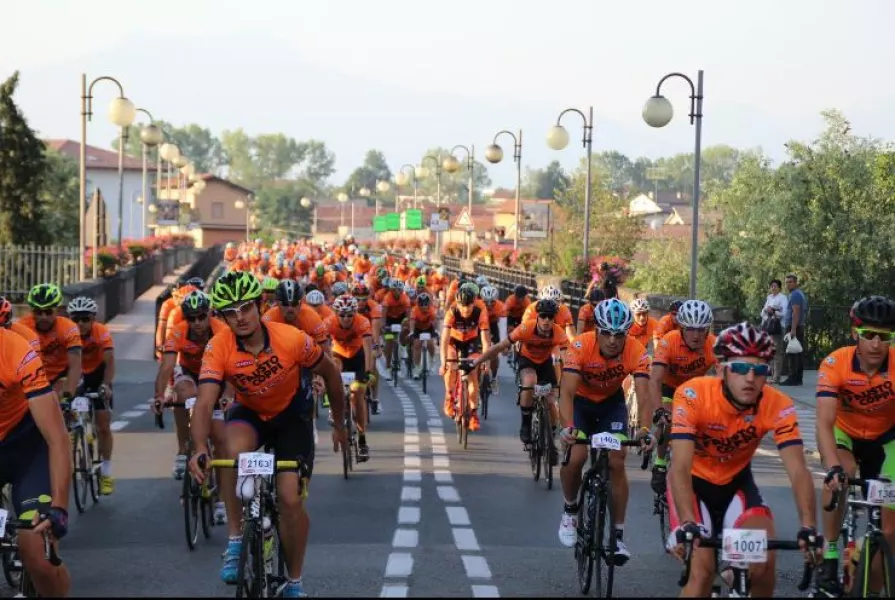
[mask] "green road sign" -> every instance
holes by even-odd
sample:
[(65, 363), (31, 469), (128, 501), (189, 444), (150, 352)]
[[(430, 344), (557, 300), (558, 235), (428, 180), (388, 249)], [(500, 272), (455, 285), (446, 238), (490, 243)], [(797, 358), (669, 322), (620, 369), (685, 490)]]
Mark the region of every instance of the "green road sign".
[(373, 221), (373, 231), (377, 233), (388, 231), (387, 223), (385, 216), (374, 216)]
[(405, 228), (408, 230), (419, 230), (423, 229), (422, 211), (415, 209), (405, 211)]
[(400, 215), (397, 213), (388, 213), (385, 215), (386, 231), (400, 231)]

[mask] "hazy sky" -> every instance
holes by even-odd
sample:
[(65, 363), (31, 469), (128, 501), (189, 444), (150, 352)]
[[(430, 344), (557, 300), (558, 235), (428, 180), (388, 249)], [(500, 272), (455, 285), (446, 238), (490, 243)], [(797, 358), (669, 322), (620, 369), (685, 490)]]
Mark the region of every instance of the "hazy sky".
[[(679, 79), (662, 88), (675, 105), (677, 118), (666, 129), (652, 130), (640, 119), (642, 105), (664, 73), (705, 71), (704, 143), (763, 148), (779, 159), (787, 139), (813, 139), (821, 126), (819, 110), (834, 107), (843, 110), (858, 134), (895, 139), (895, 85), (891, 36), (895, 5), (891, 0), (756, 0), (744, 2), (696, 0), (611, 2), (603, 0), (453, 0), (433, 3), (405, 0), (258, 0), (249, 3), (226, 0), (157, 0), (151, 3), (102, 0), (33, 0), (5, 3), (0, 41), (0, 76), (22, 71), (18, 102), (43, 137), (79, 139), (79, 74), (117, 76), (134, 103), (175, 124), (195, 122), (217, 131), (242, 127), (250, 133), (281, 132), (299, 139), (321, 138), (337, 155), (335, 183), (341, 183), (370, 147), (383, 150), (392, 168), (418, 160), (427, 147), (475, 144), (478, 157), (499, 129), (524, 129), (523, 165), (542, 166), (554, 158), (571, 167), (582, 157), (580, 119), (566, 118), (574, 142), (563, 152), (553, 152), (543, 142), (546, 130), (564, 107), (596, 108), (594, 150), (616, 149), (632, 156), (659, 156), (692, 149), (693, 131), (687, 120), (689, 87)], [(87, 133), (91, 144), (106, 146), (116, 131), (105, 119), (105, 107), (114, 94), (114, 85), (96, 85), (96, 116)], [(510, 161), (489, 169), (495, 184), (513, 185), (514, 170)]]

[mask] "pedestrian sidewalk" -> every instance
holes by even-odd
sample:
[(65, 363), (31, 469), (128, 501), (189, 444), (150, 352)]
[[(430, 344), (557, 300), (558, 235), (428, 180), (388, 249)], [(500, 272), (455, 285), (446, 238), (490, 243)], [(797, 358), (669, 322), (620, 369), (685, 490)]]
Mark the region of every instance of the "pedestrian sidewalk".
[(800, 429), (805, 447), (806, 452), (817, 456), (816, 429), (816, 394), (817, 370), (803, 372), (803, 386), (773, 386), (792, 398), (796, 407)]
[(116, 351), (116, 359), (131, 360), (154, 360), (154, 344), (156, 309), (156, 301), (159, 295), (183, 273), (189, 269), (191, 265), (184, 266), (165, 276), (163, 280), (163, 285), (156, 285), (152, 287), (135, 301), (132, 310), (126, 313), (118, 315), (106, 324), (114, 339)]

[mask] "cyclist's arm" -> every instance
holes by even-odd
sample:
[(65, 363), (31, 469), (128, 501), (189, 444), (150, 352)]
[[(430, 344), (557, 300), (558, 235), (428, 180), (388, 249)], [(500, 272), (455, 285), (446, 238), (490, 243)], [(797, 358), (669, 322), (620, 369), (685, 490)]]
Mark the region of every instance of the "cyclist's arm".
[(155, 398), (163, 398), (167, 385), (171, 378), (176, 364), (177, 352), (166, 352), (162, 354), (158, 372), (155, 383)]
[[(576, 324), (578, 336), (584, 333), (584, 330), (586, 326), (584, 320), (579, 316)], [(581, 311), (582, 310), (579, 310), (579, 315)]]
[(362, 341), (363, 345), (364, 356), (365, 364), (365, 372), (369, 373), (373, 372), (374, 368), (374, 361), (372, 347), (372, 336), (365, 336)]
[(196, 454), (208, 454), (208, 442), (214, 407), (223, 386), (223, 382), (215, 381), (200, 381), (198, 388), (197, 398), (190, 421), (190, 431)]
[(323, 379), (328, 397), (330, 401), (330, 408), (333, 418), (335, 428), (340, 429), (344, 426), (345, 398), (343, 386), (341, 378), (341, 373), (335, 362), (329, 356), (324, 354), (322, 358), (313, 369), (314, 373)]
[(408, 322), (409, 335), (413, 335), (415, 331), (416, 323), (415, 319), (411, 317)]
[(371, 319), (372, 332), (373, 338), (373, 346), (379, 346), (381, 342), (381, 338), (382, 318)]
[(49, 391), (28, 401), (29, 409), (35, 424), (38, 428), (48, 447), (50, 478), (50, 489), (53, 505), (67, 510), (72, 473), (72, 466), (69, 437), (56, 394)]
[(671, 437), (671, 446), (673, 459), (671, 463), (670, 484), (675, 507), (681, 523), (689, 521), (696, 522), (694, 507), (695, 497), (692, 486), (692, 476), (691, 471), (695, 444), (692, 439)]
[(479, 358), (474, 361), (473, 366), (477, 367), (481, 364), (487, 363), (501, 352), (508, 349), (513, 344), (508, 338), (504, 338), (496, 344), (492, 345), (486, 350), (482, 354)]
[(442, 366), (446, 365), (447, 359), (447, 352), (449, 343), (450, 331), (450, 327), (446, 325), (442, 329), (442, 334), (440, 340), (440, 363)]
[(107, 388), (111, 388), (115, 373), (115, 358), (113, 349), (108, 349), (104, 351), (104, 358), (105, 366), (103, 382)]
[(490, 329), (482, 329), (480, 333), (482, 344), (483, 353), (488, 353), (491, 347)]
[(562, 426), (567, 427), (574, 427), (574, 397), (581, 381), (580, 373), (568, 371), (563, 371), (561, 379), (559, 408)]
[(66, 377), (65, 391), (73, 396), (75, 395), (82, 376), (82, 359), (81, 348), (68, 350), (68, 371)]
[(662, 392), (662, 382), (665, 376), (666, 368), (664, 365), (652, 363), (648, 386), (648, 393), (656, 407), (662, 406), (663, 399)]
[(816, 437), (823, 464), (828, 469), (840, 465), (835, 438), (834, 430), (838, 401), (838, 397), (828, 396), (817, 396), (816, 401)]
[[(814, 482), (812, 476), (807, 467), (803, 445), (800, 443), (788, 445), (779, 449), (779, 454), (792, 486), (796, 505), (802, 527), (816, 527), (816, 499)], [(678, 460), (676, 454), (674, 459)]]

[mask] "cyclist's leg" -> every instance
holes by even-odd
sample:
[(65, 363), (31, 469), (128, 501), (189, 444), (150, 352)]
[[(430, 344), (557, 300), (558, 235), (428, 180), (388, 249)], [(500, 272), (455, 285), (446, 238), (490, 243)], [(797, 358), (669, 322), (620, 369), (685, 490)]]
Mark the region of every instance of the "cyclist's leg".
[[(736, 492), (736, 488), (728, 484), (724, 486), (717, 486), (691, 475), (694, 502), (698, 509), (695, 513), (696, 524), (700, 526), (703, 537), (709, 538), (723, 529), (723, 519), (732, 497)], [(692, 556), (689, 580), (680, 593), (679, 597), (708, 597), (715, 579), (716, 567), (716, 559), (714, 549), (694, 548)], [(676, 530), (681, 524), (670, 486), (666, 492), (669, 509), (669, 520), (670, 534), (666, 546), (670, 551), (676, 544)]]
[[(112, 476), (111, 460), (113, 448), (113, 437), (111, 429), (111, 411), (113, 407), (113, 399), (95, 398), (92, 402), (94, 414), (94, 423), (96, 430), (98, 450), (101, 461), (101, 490), (103, 494), (111, 494), (114, 490), (114, 480)], [(91, 373), (85, 373), (82, 378), (82, 386), (78, 393), (98, 393), (102, 386), (105, 373), (105, 362), (100, 367)]]
[[(835, 511), (821, 511), (824, 540), (824, 564), (818, 575), (818, 581), (821, 587), (825, 590), (838, 593), (840, 587), (838, 574), (840, 553), (839, 544), (839, 539), (845, 513), (845, 500), (847, 489), (844, 485)], [(861, 464), (862, 475), (870, 470), (874, 470), (870, 463), (881, 464), (877, 461), (873, 460), (866, 447), (859, 443), (857, 445), (858, 454), (856, 454), (856, 445), (850, 437), (838, 427), (834, 427), (834, 434), (837, 446), (837, 457), (847, 476), (851, 478), (856, 476), (858, 464)], [(824, 489), (821, 495), (821, 502), (824, 507), (830, 504), (832, 494)]]
[(556, 402), (558, 386), (558, 382), (555, 378), (555, 372), (552, 364), (553, 360), (549, 359), (539, 365), (536, 373), (538, 381), (543, 384), (548, 384), (552, 385), (552, 390), (545, 400), (547, 404), (548, 410), (550, 429), (550, 440), (552, 453), (550, 457), (552, 464), (555, 466), (558, 460), (558, 452), (554, 435), (560, 420), (559, 414), (558, 403)]
[[(735, 477), (731, 484), (735, 484), (737, 491), (733, 496), (726, 510), (723, 522), (723, 528), (766, 530), (768, 539), (775, 538), (773, 519), (770, 509), (766, 506), (754, 480), (750, 467), (747, 467)], [(773, 597), (775, 581), (775, 552), (768, 552), (767, 562), (750, 565), (750, 574), (752, 597)]]
[[(614, 529), (617, 541), (616, 560), (616, 566), (623, 565), (631, 555), (623, 541), (624, 528), (629, 492), (629, 485), (625, 465), (625, 457), (628, 449), (624, 447), (620, 450), (610, 452), (609, 463), (612, 497), (611, 499)], [(607, 398), (597, 405), (599, 413), (594, 433), (601, 433), (608, 432), (623, 440), (627, 438), (626, 432), (627, 426), (627, 410), (623, 392), (620, 388), (615, 394)]]
[(526, 357), (519, 355), (517, 358), (520, 378), (521, 390), (519, 399), (521, 416), (520, 439), (525, 445), (531, 442), (531, 429), (533, 405), (533, 387), (537, 382), (538, 365)]
[(414, 333), (410, 338), (412, 346), (412, 357), (413, 365), (417, 372), (418, 373), (421, 368), (421, 364), (422, 344), (419, 339), (419, 332), (414, 331)]
[(457, 361), (458, 353), (454, 340), (449, 340), (448, 344), (444, 376), (445, 391), (444, 404), (444, 413), (449, 417), (453, 417), (455, 413), (454, 408), (454, 400), (453, 396), (455, 387), (455, 379), (457, 376)]
[[(173, 409), (178, 449), (174, 464), (174, 471), (175, 477), (181, 477), (185, 471), (187, 460), (187, 449), (189, 437), (189, 413), (184, 407), (175, 407)], [(196, 376), (187, 372), (178, 365), (175, 374), (174, 392), (177, 402), (185, 402), (191, 398), (195, 398), (197, 394)]]
[[(582, 478), (582, 471), (588, 458), (588, 448), (584, 445), (572, 445), (565, 448), (566, 459), (560, 469), (560, 479), (564, 502), (558, 534), (561, 544), (570, 548), (574, 546), (577, 538), (577, 517), (579, 509), (578, 501)], [(588, 438), (595, 433), (594, 429), (599, 417), (598, 404), (577, 395), (574, 398), (573, 425), (581, 439)]]
[[(216, 403), (212, 417), (212, 425), (210, 433), (210, 437), (215, 449), (215, 458), (219, 457), (225, 453), (226, 441), (226, 436), (225, 411), (220, 408), (220, 404)], [(219, 485), (213, 509), (213, 517), (216, 523), (222, 525), (226, 523), (227, 518), (226, 507), (221, 494)], [(215, 474), (217, 483), (221, 481), (222, 474), (233, 470), (227, 469), (216, 469)]]
[[(496, 353), (490, 362), (490, 367), (492, 382), (492, 388), (497, 391), (497, 385), (498, 377), (497, 377), (500, 361), (500, 355)], [(496, 345), (501, 341), (500, 338), (499, 323), (492, 323), (490, 328), (491, 344)]]

